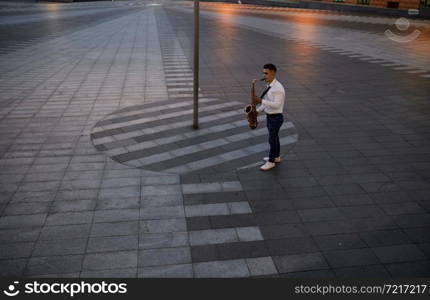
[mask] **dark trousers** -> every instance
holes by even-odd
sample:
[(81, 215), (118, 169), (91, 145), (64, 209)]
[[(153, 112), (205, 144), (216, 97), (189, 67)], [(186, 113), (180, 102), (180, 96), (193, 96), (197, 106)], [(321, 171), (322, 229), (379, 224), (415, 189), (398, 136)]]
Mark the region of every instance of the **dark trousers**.
[(274, 162), (276, 157), (280, 157), (280, 150), (279, 131), (282, 125), (284, 120), (283, 118), (283, 114), (278, 113), (280, 114), (267, 114), (267, 126), (269, 133), (269, 143), (270, 147), (269, 156), (269, 162)]

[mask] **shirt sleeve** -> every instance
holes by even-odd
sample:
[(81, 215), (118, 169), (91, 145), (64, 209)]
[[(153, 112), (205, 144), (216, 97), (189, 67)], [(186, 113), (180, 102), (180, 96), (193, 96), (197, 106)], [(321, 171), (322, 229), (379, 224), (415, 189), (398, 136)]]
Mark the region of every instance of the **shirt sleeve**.
[(275, 91), (272, 93), (275, 101), (262, 100), (262, 104), (274, 110), (281, 108), (283, 98), (285, 97), (284, 93), (281, 92), (283, 91)]
[(261, 112), (264, 111), (265, 107), (264, 104), (262, 104), (258, 107), (257, 108), (257, 112)]

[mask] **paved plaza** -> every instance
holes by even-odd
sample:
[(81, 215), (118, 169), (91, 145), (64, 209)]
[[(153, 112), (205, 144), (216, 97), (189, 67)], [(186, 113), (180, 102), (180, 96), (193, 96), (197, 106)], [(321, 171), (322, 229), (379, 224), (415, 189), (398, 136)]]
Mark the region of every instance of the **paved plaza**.
[[(307, 10), (201, 2), (199, 129), (192, 129), (193, 3), (188, 1), (154, 1), (109, 1), (57, 4), (0, 5), (0, 272), (1, 276), (50, 277), (282, 277), (293, 278), (374, 277), (429, 277), (430, 269), (430, 20), (404, 19)], [(266, 173), (258, 170), (268, 152), (265, 116), (260, 113), (258, 129), (250, 130), (242, 108), (250, 101), (250, 80), (261, 77), (262, 66), (269, 61), (279, 67), (278, 78), (286, 88), (286, 121), (280, 130), (282, 162)]]

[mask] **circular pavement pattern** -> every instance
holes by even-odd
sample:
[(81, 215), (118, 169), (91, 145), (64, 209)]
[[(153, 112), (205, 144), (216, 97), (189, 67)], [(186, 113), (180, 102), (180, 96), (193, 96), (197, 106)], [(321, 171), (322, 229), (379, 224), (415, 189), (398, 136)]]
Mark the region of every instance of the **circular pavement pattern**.
[[(250, 130), (243, 110), (245, 105), (241, 102), (220, 100), (216, 98), (201, 97), (199, 101), (199, 119), (200, 129), (192, 129), (192, 100), (188, 98), (178, 98), (171, 100), (123, 108), (108, 115), (97, 123), (91, 133), (91, 138), (95, 147), (117, 162), (130, 166), (151, 171), (178, 174), (193, 172), (220, 171), (231, 171), (261, 161), (263, 156), (267, 156), (268, 148), (268, 135), (264, 113), (259, 114), (259, 124), (257, 129)], [(292, 148), (298, 139), (298, 133), (293, 123), (286, 120), (281, 128), (280, 135), (281, 151), (284, 155)]]

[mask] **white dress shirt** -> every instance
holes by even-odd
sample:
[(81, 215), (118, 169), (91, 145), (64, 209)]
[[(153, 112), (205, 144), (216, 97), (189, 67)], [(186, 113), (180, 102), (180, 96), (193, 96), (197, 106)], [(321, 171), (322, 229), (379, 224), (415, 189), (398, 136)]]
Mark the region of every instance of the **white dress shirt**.
[(261, 105), (257, 109), (258, 112), (264, 111), (267, 114), (283, 113), (283, 110), (285, 102), (285, 92), (284, 88), (280, 82), (275, 79), (267, 86), (271, 87), (263, 98)]

